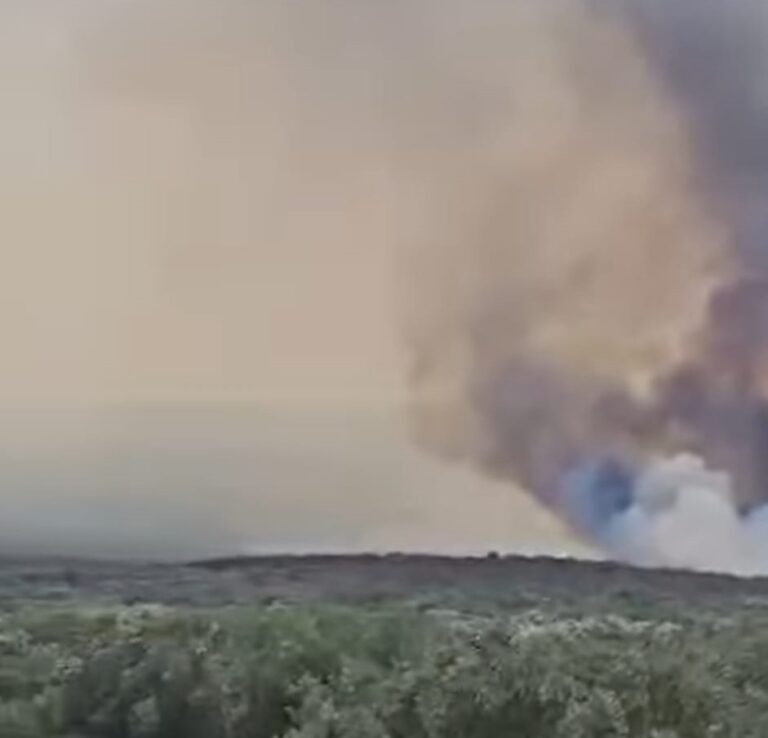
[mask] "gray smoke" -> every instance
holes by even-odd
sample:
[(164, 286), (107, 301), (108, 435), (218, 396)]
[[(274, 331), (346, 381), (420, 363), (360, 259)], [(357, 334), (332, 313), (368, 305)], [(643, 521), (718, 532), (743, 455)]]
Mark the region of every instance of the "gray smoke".
[(733, 470), (738, 497), (748, 505), (763, 500), (768, 492), (768, 406), (766, 402), (766, 350), (768, 343), (768, 174), (768, 84), (764, 73), (768, 62), (768, 5), (760, 0), (723, 4), (710, 1), (668, 4), (650, 0), (639, 0), (629, 6), (633, 20), (653, 64), (685, 111), (698, 156), (698, 184), (710, 206), (720, 215), (735, 256), (734, 273), (719, 286), (711, 300), (707, 324), (698, 355), (662, 382), (661, 393), (667, 416), (694, 428), (698, 447), (713, 462)]
[[(725, 521), (727, 550), (755, 535), (768, 494), (768, 407), (766, 403), (768, 327), (768, 278), (763, 230), (768, 192), (764, 141), (768, 138), (766, 3), (629, 1), (624, 3), (540, 3), (496, 19), (511, 40), (495, 65), (483, 54), (483, 80), (503, 79), (492, 95), (497, 135), (460, 139), (473, 153), (454, 156), (462, 176), (435, 219), (443, 219), (444, 229), (425, 237), (422, 268), (412, 290), (417, 318), (410, 324), (417, 431), (426, 444), (446, 456), (465, 459), (488, 473), (519, 481), (613, 554), (639, 563), (768, 570), (764, 551), (715, 556), (698, 534), (705, 529), (695, 511)], [(647, 503), (670, 484), (674, 491), (665, 507)], [(694, 542), (675, 551), (670, 542), (688, 536)], [(727, 477), (710, 476), (700, 458)]]
[[(390, 0), (292, 0), (251, 3), (228, 0), (9, 0), (0, 11), (0, 62), (5, 68), (2, 156), (6, 212), (0, 229), (15, 268), (0, 275), (8, 309), (0, 314), (6, 344), (2, 403), (99, 408), (113, 404), (252, 401), (265, 378), (277, 387), (286, 372), (308, 387), (322, 366), (332, 376), (344, 365), (329, 360), (350, 343), (333, 336), (333, 322), (358, 312), (357, 264), (397, 256), (415, 435), (424, 448), (530, 490), (540, 501), (615, 555), (641, 562), (734, 567), (764, 561), (758, 551), (700, 559), (700, 543), (672, 551), (669, 542), (705, 528), (693, 511), (699, 505), (745, 541), (759, 525), (768, 491), (768, 356), (768, 249), (763, 242), (768, 181), (766, 2), (699, 0)], [(147, 457), (149, 471), (129, 484), (124, 499), (142, 500), (152, 486), (194, 487), (174, 463), (178, 431), (168, 431), (161, 453), (143, 429), (136, 456), (119, 433), (100, 472), (85, 452), (75, 475), (94, 499)], [(228, 461), (194, 467), (209, 480), (194, 493), (202, 500), (231, 466)], [(379, 337), (360, 310), (361, 355), (373, 354)], [(319, 301), (334, 308), (324, 324), (310, 299), (320, 273), (328, 286)], [(231, 483), (245, 493), (259, 473), (244, 459), (245, 472)], [(193, 510), (196, 531), (207, 524), (209, 506)], [(255, 280), (271, 264), (281, 264), (274, 280)], [(227, 511), (240, 525), (239, 501)]]

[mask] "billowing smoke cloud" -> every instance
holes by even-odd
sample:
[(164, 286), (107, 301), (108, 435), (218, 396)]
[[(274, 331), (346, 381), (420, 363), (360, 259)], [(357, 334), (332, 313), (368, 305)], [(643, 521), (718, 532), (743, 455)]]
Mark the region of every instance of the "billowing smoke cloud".
[[(9, 421), (2, 434), (7, 484), (26, 511), (37, 494), (35, 518), (85, 491), (88, 506), (113, 494), (142, 530), (144, 507), (158, 489), (171, 496), (151, 538), (163, 540), (186, 493), (197, 501), (177, 537), (241, 538), (243, 500), (266, 483), (255, 446), (207, 461), (201, 447), (241, 443), (247, 432), (203, 420), (205, 442), (188, 440), (188, 419), (153, 433), (157, 415), (126, 422), (124, 407), (248, 404), (302, 396), (332, 404), (401, 390), (371, 379), (385, 362), (397, 374), (388, 310), (362, 309), (370, 287), (388, 295), (391, 254), (397, 253), (410, 367), (409, 384), (416, 434), (423, 447), (527, 488), (592, 540), (631, 561), (752, 570), (761, 555), (745, 544), (761, 528), (768, 470), (764, 367), (768, 328), (768, 259), (762, 240), (768, 179), (764, 0), (520, 0), (264, 0), (8, 0), (0, 6), (2, 243), (9, 267), (0, 274), (4, 360), (0, 407), (76, 408), (62, 425), (31, 419), (29, 429)], [(110, 520), (127, 516), (102, 509), (91, 526), (108, 545)], [(699, 546), (694, 531), (717, 530), (721, 548)], [(218, 501), (222, 485), (237, 491), (229, 506)], [(81, 536), (83, 516), (73, 515), (70, 537)], [(213, 521), (206, 496), (227, 520)], [(29, 465), (46, 478), (25, 482)]]
[(519, 481), (613, 555), (640, 563), (768, 572), (768, 559), (759, 543), (768, 492), (768, 406), (765, 399), (768, 332), (768, 248), (762, 240), (768, 201), (766, 66), (765, 3), (633, 1), (583, 5), (551, 1), (499, 14), (494, 25), (507, 40), (463, 62), (461, 79), (482, 77), (490, 94), (476, 98), (497, 126), (450, 140), (457, 176), (441, 191), (430, 217), (443, 227), (425, 233), (411, 292), (410, 336), (416, 429), (423, 444), (448, 457), (466, 460), (488, 473)]
[(673, 458), (652, 460), (635, 478), (610, 462), (587, 464), (565, 476), (563, 483), (563, 499), (571, 518), (607, 549), (627, 560), (648, 566), (671, 566), (709, 570), (723, 570), (746, 575), (765, 574), (768, 554), (768, 506), (759, 506), (740, 516), (735, 503), (730, 478), (726, 473), (710, 471), (698, 457), (682, 454)]
[(696, 446), (714, 463), (731, 469), (739, 500), (749, 506), (768, 495), (768, 411), (765, 376), (768, 341), (768, 239), (766, 209), (768, 202), (768, 103), (765, 70), (768, 59), (768, 6), (761, 0), (750, 0), (732, 7), (714, 2), (665, 4), (651, 0), (630, 3), (630, 14), (655, 68), (682, 105), (698, 156), (698, 184), (704, 197), (726, 225), (728, 241), (736, 260), (736, 269), (718, 287), (710, 303), (706, 329), (698, 355), (665, 380), (661, 389), (667, 417), (694, 428)]

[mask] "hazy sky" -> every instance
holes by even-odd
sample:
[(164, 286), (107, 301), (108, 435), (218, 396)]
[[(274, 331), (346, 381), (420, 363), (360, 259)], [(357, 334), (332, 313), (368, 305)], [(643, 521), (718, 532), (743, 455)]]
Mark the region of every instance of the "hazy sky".
[[(400, 332), (397, 283), (401, 245), (420, 235), (418, 177), (410, 178), (409, 147), (429, 138), (429, 119), (447, 111), (425, 107), (425, 95), (436, 83), (441, 106), (451, 100), (451, 78), (436, 74), (428, 49), (453, 38), (461, 4), (450, 3), (451, 24), (433, 26), (436, 6), (426, 0), (410, 12), (408, 3), (197, 0), (7, 0), (0, 5), (0, 338), (3, 348), (0, 375), (0, 546), (85, 553), (182, 555), (231, 548), (367, 548), (579, 550), (559, 526), (520, 492), (429, 458), (411, 444), (403, 408), (405, 359)], [(466, 123), (453, 117), (437, 134), (447, 136)], [(470, 92), (484, 80), (463, 80)]]
[(263, 40), (256, 11), (244, 14), (240, 3), (65, 2), (4, 3), (2, 9), (2, 194), (6, 205), (0, 229), (9, 267), (2, 271), (0, 291), (6, 304), (0, 319), (6, 349), (1, 398), (21, 402), (144, 402), (177, 400), (334, 399), (347, 395), (368, 400), (394, 393), (399, 369), (385, 222), (387, 203), (386, 152), (349, 132), (321, 129), (324, 115), (343, 117), (336, 102), (307, 98), (313, 84), (306, 74), (286, 92), (289, 61), (279, 64), (276, 42)]

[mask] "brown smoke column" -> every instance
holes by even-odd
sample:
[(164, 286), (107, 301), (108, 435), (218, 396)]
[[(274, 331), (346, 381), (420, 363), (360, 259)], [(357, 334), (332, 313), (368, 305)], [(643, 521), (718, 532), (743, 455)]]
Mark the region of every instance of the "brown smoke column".
[[(8, 0), (2, 7), (0, 59), (6, 66), (3, 165), (5, 246), (19, 261), (4, 281), (5, 394), (36, 404), (175, 401), (253, 399), (264, 365), (305, 377), (318, 370), (319, 358), (342, 348), (309, 305), (307, 323), (265, 314), (258, 289), (311, 293), (319, 263), (338, 285), (356, 279), (347, 262), (389, 263), (390, 250), (400, 256), (404, 329), (410, 354), (409, 386), (416, 434), (422, 446), (506, 480), (520, 482), (557, 510), (562, 473), (596, 456), (641, 466), (649, 455), (694, 451), (730, 473), (745, 509), (764, 499), (766, 292), (766, 251), (762, 242), (768, 181), (763, 0), (388, 0)], [(298, 267), (256, 284), (270, 254), (287, 250)], [(101, 477), (86, 463), (93, 499), (104, 496), (107, 478), (123, 482), (123, 462)], [(336, 313), (363, 313), (351, 292), (327, 290)], [(69, 422), (35, 445), (55, 446), (81, 433)], [(363, 354), (374, 353), (378, 332), (368, 321)], [(125, 498), (150, 490), (153, 476), (139, 477)], [(110, 436), (88, 426), (83, 436)]]
[[(458, 80), (483, 79), (485, 95), (476, 90), (475, 106), (453, 135), (424, 141), (424, 177), (445, 184), (429, 188), (424, 230), (417, 257), (407, 266), (408, 326), (415, 426), (420, 443), (449, 458), (465, 460), (489, 473), (521, 482), (551, 507), (559, 507), (559, 480), (568, 469), (592, 458), (612, 458), (633, 467), (651, 455), (693, 451), (731, 475), (739, 504), (750, 509), (768, 496), (768, 411), (764, 400), (768, 335), (768, 248), (762, 247), (759, 216), (768, 200), (768, 168), (761, 165), (768, 147), (768, 113), (756, 87), (768, 56), (756, 47), (765, 6), (683, 2), (574, 3), (553, 1), (493, 7), (495, 14), (476, 40), (481, 52), (452, 62)], [(436, 108), (451, 106), (435, 91)]]

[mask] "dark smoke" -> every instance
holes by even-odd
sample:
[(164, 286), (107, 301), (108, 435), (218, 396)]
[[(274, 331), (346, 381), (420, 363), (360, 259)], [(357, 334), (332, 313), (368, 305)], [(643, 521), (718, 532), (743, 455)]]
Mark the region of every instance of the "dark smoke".
[(431, 448), (523, 485), (616, 555), (639, 562), (750, 570), (768, 569), (759, 541), (768, 491), (768, 311), (768, 177), (768, 5), (760, 1), (738, 3), (636, 0), (578, 6), (551, 0), (510, 20), (540, 49), (537, 57), (519, 49), (508, 52), (505, 73), (510, 82), (507, 117), (495, 168), (482, 160), (483, 145), (464, 161), (463, 176), (476, 175), (455, 218), (448, 207), (438, 244), (425, 245), (422, 270), (434, 284), (413, 288), (417, 319), (411, 322), (417, 431)]
[(691, 430), (696, 449), (718, 466), (731, 470), (738, 499), (746, 506), (761, 503), (768, 495), (768, 404), (766, 400), (766, 365), (768, 342), (768, 105), (768, 5), (761, 0), (722, 3), (711, 0), (666, 3), (659, 0), (633, 0), (628, 9), (653, 65), (685, 108), (698, 157), (698, 177), (702, 195), (721, 216), (737, 259), (735, 274), (720, 285), (713, 296), (698, 355), (660, 382), (660, 403), (667, 420), (678, 421)]

